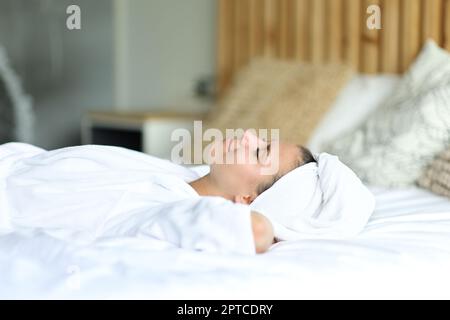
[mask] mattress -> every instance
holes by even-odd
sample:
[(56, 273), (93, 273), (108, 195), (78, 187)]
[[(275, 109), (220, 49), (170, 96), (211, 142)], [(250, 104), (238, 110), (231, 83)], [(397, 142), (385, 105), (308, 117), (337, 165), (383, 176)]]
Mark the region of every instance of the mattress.
[(0, 298), (32, 298), (49, 299), (53, 298), (88, 299), (94, 298), (111, 299), (115, 298), (132, 299), (229, 299), (380, 298), (450, 298), (450, 275), (450, 200), (417, 188), (399, 189), (394, 190), (371, 188), (377, 199), (376, 209), (365, 229), (357, 238), (346, 240), (307, 240), (277, 243), (273, 246), (268, 253), (256, 256), (222, 255), (168, 248), (161, 243), (160, 249), (147, 239), (131, 238), (105, 239), (93, 245), (77, 247), (46, 235), (38, 230), (0, 235)]

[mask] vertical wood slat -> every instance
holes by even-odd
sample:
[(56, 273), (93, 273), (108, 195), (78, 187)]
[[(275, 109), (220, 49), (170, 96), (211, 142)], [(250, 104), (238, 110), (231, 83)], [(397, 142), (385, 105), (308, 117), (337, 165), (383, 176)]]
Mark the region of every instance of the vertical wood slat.
[(235, 43), (234, 48), (234, 68), (237, 70), (248, 62), (249, 56), (249, 0), (237, 0), (234, 4), (235, 15), (234, 16), (234, 39)]
[(250, 58), (263, 55), (264, 35), (264, 7), (259, 4), (260, 0), (250, 0), (249, 15), (249, 20), (250, 26), (249, 30), (250, 46), (249, 51)]
[(287, 4), (285, 10), (286, 10), (287, 22), (286, 21), (287, 29), (287, 33), (286, 54), (286, 58), (291, 59), (295, 57), (295, 34), (296, 36), (295, 29), (295, 11), (294, 13), (295, 7), (295, 1), (297, 0), (287, 0)]
[(311, 32), (310, 41), (311, 63), (320, 63), (324, 62), (325, 58), (326, 39), (325, 18), (325, 0), (312, 0), (310, 3), (310, 15), (311, 19), (310, 24)]
[[(392, 73), (405, 71), (416, 56), (426, 39), (430, 37), (442, 46), (450, 50), (450, 0), (218, 0), (218, 23), (217, 82), (219, 93), (228, 86), (234, 73), (253, 57), (265, 54), (272, 57), (291, 58), (301, 61), (311, 61), (317, 63), (343, 61), (357, 67), (363, 72), (387, 72)], [(379, 4), (382, 9), (382, 30), (368, 30), (365, 24), (368, 16), (366, 9), (369, 4)]]
[(382, 6), (382, 21), (383, 23), (381, 33), (381, 42), (380, 71), (387, 73), (396, 73), (400, 70), (399, 63), (399, 47), (400, 25), (400, 0), (383, 0), (381, 4)]
[(222, 96), (226, 88), (230, 83), (233, 73), (233, 55), (234, 51), (233, 30), (233, 19), (234, 7), (233, 9), (234, 1), (232, 0), (219, 0), (218, 7), (218, 32), (217, 69), (217, 89), (219, 97)]
[(309, 0), (296, 0), (294, 9), (295, 15), (295, 56), (297, 60), (303, 61), (307, 61), (309, 58), (309, 38), (310, 34), (309, 25)]
[(328, 44), (326, 49), (327, 51), (327, 61), (332, 62), (338, 62), (342, 61), (343, 55), (343, 13), (344, 5), (343, 0), (327, 0), (327, 24)]
[(379, 38), (380, 30), (376, 29), (369, 29), (367, 25), (367, 19), (370, 17), (367, 11), (370, 5), (380, 5), (379, 0), (364, 0), (362, 8), (362, 16), (365, 19), (362, 19), (361, 58), (361, 71), (365, 73), (376, 73), (378, 70), (378, 60), (379, 50)]
[(360, 42), (361, 22), (360, 24), (361, 16), (361, 0), (344, 0), (344, 26), (343, 35), (344, 33), (343, 42), (343, 61), (352, 66), (357, 70), (359, 65), (360, 57)]
[(445, 0), (444, 7), (444, 38), (444, 45), (443, 43), (444, 48), (445, 48), (450, 51), (450, 0)]
[(264, 10), (264, 55), (270, 57), (274, 57), (276, 52), (276, 0), (263, 0)]
[(279, 58), (287, 58), (288, 44), (288, 14), (287, 9), (288, 5), (287, 0), (278, 0), (278, 27), (278, 40), (279, 38), (278, 47)]
[(401, 19), (401, 48), (400, 52), (401, 72), (405, 71), (414, 59), (419, 51), (421, 44), (421, 32), (420, 28), (421, 22), (420, 16), (421, 10), (421, 4), (420, 0), (402, 0), (401, 7), (402, 16)]
[(441, 44), (441, 29), (442, 23), (441, 19), (442, 15), (442, 0), (426, 0), (422, 2), (423, 8), (422, 7), (423, 12), (422, 35), (422, 41), (425, 41), (430, 38), (435, 40), (437, 44)]
[(239, 5), (239, 0), (233, 0), (234, 4), (233, 5), (233, 22), (232, 20), (233, 26), (233, 65), (234, 71), (238, 70), (240, 63), (239, 58), (241, 55), (240, 39), (239, 34), (241, 14), (241, 9)]
[(342, 31), (343, 23), (343, 0), (327, 0), (326, 4), (326, 8), (327, 14), (326, 14), (328, 41), (326, 48), (326, 60), (333, 63), (337, 63), (342, 61), (342, 48), (343, 40), (342, 42), (343, 29)]

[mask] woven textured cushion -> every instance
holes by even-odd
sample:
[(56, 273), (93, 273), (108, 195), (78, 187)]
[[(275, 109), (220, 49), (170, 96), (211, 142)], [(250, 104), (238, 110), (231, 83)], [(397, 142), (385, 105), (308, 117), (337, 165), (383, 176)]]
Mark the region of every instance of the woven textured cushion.
[(305, 144), (315, 128), (334, 101), (341, 89), (351, 77), (353, 73), (349, 67), (341, 65), (314, 65), (263, 58), (259, 58), (253, 61), (239, 72), (232, 86), (218, 107), (213, 110), (207, 120), (206, 126), (210, 128), (227, 129), (247, 128), (260, 129), (280, 129), (280, 138), (289, 141), (301, 144)]
[(371, 114), (365, 122), (356, 129), (330, 142), (323, 150), (338, 155), (342, 161), (351, 167), (364, 181), (373, 185), (391, 187), (413, 185), (425, 168), (437, 154), (445, 150), (450, 139), (450, 54), (437, 46), (434, 42), (428, 41), (412, 66), (403, 77), (391, 96), (378, 108)]
[(449, 148), (443, 152), (436, 157), (434, 161), (430, 164), (423, 174), (418, 180), (418, 185), (431, 191), (438, 194), (446, 196), (450, 198), (450, 148)]

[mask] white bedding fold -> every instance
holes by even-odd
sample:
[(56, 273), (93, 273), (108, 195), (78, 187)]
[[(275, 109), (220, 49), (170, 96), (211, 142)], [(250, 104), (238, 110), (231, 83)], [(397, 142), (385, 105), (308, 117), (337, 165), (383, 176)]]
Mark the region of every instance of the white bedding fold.
[(236, 204), (222, 198), (210, 197), (200, 197), (187, 182), (199, 178), (195, 172), (167, 161), (137, 152), (115, 147), (97, 146), (86, 146), (66, 148), (48, 152), (28, 145), (20, 144), (0, 145), (0, 172), (2, 172), (2, 188), (0, 217), (2, 222), (0, 228), (4, 231), (27, 229), (38, 229), (53, 237), (81, 244), (90, 243), (102, 237), (127, 236), (143, 237), (163, 240), (169, 244), (189, 249), (248, 254), (254, 254), (254, 244), (251, 230), (250, 211), (248, 206)]
[(374, 210), (375, 200), (372, 194), (351, 169), (346, 166), (335, 156), (323, 153), (317, 157), (317, 163), (308, 163), (291, 171), (280, 179), (269, 189), (256, 198), (251, 205), (252, 209), (264, 214), (274, 223), (275, 235), (282, 240), (315, 239), (313, 238), (339, 239), (353, 237), (362, 231)]
[(377, 206), (368, 224), (358, 236), (350, 240), (334, 240), (316, 239), (278, 242), (267, 254), (248, 256), (181, 250), (167, 242), (152, 238), (128, 236), (101, 239), (87, 246), (78, 246), (52, 237), (39, 230), (28, 231), (20, 230), (0, 237), (0, 298), (24, 298), (41, 299), (54, 298), (109, 299), (280, 299), (349, 298), (354, 299), (419, 298), (449, 298), (450, 238), (450, 200), (416, 188), (395, 190), (389, 189), (371, 189), (375, 194)]

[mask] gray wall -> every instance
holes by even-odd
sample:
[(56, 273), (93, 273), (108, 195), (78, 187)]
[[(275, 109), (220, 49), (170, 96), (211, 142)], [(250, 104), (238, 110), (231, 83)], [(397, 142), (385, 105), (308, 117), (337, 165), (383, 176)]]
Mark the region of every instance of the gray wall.
[[(217, 0), (0, 0), (0, 43), (6, 47), (16, 70), (21, 75), (28, 93), (33, 96), (36, 113), (36, 128), (35, 143), (42, 147), (51, 149), (80, 143), (80, 119), (86, 110), (141, 109), (155, 109), (168, 108), (190, 110), (206, 108), (194, 96), (193, 90), (196, 82), (200, 77), (214, 73)], [(66, 29), (66, 7), (72, 3), (81, 6), (82, 29), (71, 31)]]
[(128, 79), (127, 83), (123, 84), (118, 88), (118, 92), (124, 89), (124, 97), (117, 100), (120, 108), (129, 109), (156, 109), (167, 106), (173, 109), (185, 109), (192, 110), (196, 108), (200, 102), (196, 101), (193, 92), (197, 80), (202, 77), (213, 75), (215, 70), (216, 18), (217, 0), (134, 0), (126, 2), (124, 22), (117, 27), (125, 29), (126, 38), (124, 42), (127, 49), (124, 53), (123, 59), (117, 62), (126, 70), (124, 74), (118, 74), (119, 85), (121, 78)]
[[(80, 143), (80, 118), (86, 109), (111, 109), (113, 105), (114, 64), (113, 43), (113, 1), (106, 0), (0, 0), (0, 43), (6, 47), (13, 65), (21, 77), (28, 93), (32, 95), (36, 114), (36, 126), (35, 144), (45, 148), (56, 148)], [(71, 4), (78, 4), (81, 8), (82, 30), (69, 31), (66, 27), (66, 7)]]

